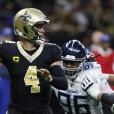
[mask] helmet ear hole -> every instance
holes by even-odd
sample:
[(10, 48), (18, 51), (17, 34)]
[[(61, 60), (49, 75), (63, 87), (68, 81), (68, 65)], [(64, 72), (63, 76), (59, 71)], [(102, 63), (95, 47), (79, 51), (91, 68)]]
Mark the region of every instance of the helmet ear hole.
[(28, 31), (26, 27), (24, 25), (23, 29), (25, 33), (28, 33)]

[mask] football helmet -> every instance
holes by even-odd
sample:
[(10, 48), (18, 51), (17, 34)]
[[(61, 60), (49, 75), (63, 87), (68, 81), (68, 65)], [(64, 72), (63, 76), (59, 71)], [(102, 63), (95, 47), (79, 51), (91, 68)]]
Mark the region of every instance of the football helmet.
[(64, 44), (66, 45), (63, 45), (62, 50), (62, 56), (63, 66), (65, 71), (65, 75), (68, 77), (72, 78), (73, 79), (76, 75), (77, 72), (79, 72), (82, 66), (82, 65), (86, 60), (86, 50), (84, 46), (80, 41), (76, 40), (71, 40), (68, 42)]
[(39, 10), (34, 8), (26, 8), (24, 9), (23, 9), (18, 12), (17, 13), (14, 18), (13, 27), (14, 25), (14, 31), (15, 35), (17, 35), (23, 38), (31, 41), (38, 40), (40, 39), (38, 33), (37, 28), (35, 26), (36, 24), (40, 24), (42, 23), (44, 24), (49, 23), (49, 20), (47, 20), (45, 15)]

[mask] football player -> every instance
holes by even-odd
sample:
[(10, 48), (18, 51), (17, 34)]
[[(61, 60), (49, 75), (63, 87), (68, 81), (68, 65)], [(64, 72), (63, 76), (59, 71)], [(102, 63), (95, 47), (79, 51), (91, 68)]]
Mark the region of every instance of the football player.
[(102, 74), (100, 65), (88, 58), (86, 53), (85, 48), (81, 42), (76, 40), (71, 40), (65, 44), (62, 49), (63, 49), (62, 55), (63, 65), (67, 79), (68, 83), (68, 89), (64, 91), (65, 90), (60, 90), (53, 88), (58, 99), (62, 107), (65, 112), (65, 114), (103, 114), (102, 107), (101, 103), (104, 103), (111, 107), (113, 112), (114, 97), (114, 93), (107, 82), (106, 78), (103, 77)]
[(51, 43), (47, 43), (42, 40), (44, 37), (45, 32), (44, 27), (49, 21), (50, 20), (47, 20), (45, 15), (39, 10), (34, 8), (26, 8), (21, 10), (15, 15), (14, 20), (14, 30), (15, 34), (19, 39), (19, 41), (15, 42), (10, 41), (0, 42), (0, 56), (2, 59), (2, 61), (7, 68), (9, 72), (11, 81), (11, 100), (8, 111), (8, 114), (51, 114), (51, 111), (49, 106), (50, 94), (50, 85), (52, 85), (57, 88), (63, 90), (67, 89), (67, 81), (64, 75), (64, 72), (61, 66), (61, 61), (60, 63), (61, 55), (61, 49), (56, 45)]

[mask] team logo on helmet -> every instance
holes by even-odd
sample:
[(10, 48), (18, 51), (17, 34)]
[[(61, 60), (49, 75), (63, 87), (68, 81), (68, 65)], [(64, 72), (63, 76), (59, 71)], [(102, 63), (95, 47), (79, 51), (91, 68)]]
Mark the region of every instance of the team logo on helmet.
[(26, 10), (24, 14), (19, 16), (18, 18), (20, 18), (26, 23), (28, 23), (30, 21), (28, 20), (32, 18), (31, 15), (30, 16)]

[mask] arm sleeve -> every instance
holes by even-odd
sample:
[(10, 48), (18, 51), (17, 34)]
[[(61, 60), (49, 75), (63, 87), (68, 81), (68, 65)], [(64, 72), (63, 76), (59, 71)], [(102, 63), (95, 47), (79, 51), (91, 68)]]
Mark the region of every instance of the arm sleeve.
[(86, 76), (83, 81), (82, 83), (82, 87), (87, 93), (89, 95), (95, 99), (97, 100), (98, 96), (101, 92), (99, 86), (99, 84), (94, 82), (91, 77), (87, 76)]
[(54, 86), (54, 87), (58, 89), (65, 90), (68, 88), (67, 80), (64, 74), (64, 71), (61, 66), (53, 66), (50, 68), (50, 72), (52, 76), (53, 80), (53, 81), (49, 83)]

